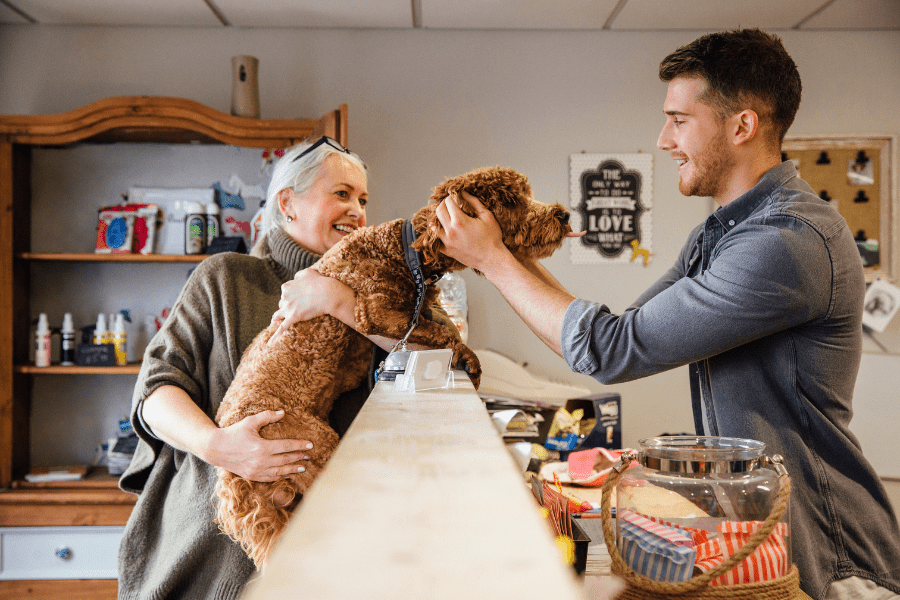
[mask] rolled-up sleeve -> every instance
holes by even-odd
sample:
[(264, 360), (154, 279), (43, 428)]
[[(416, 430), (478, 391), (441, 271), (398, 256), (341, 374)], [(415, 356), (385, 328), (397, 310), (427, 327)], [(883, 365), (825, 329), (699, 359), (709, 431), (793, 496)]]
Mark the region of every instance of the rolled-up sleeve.
[(600, 370), (601, 366), (598, 356), (593, 352), (591, 336), (592, 324), (600, 314), (610, 315), (610, 310), (604, 305), (592, 303), (582, 299), (575, 299), (568, 307), (564, 317), (561, 341), (564, 359), (573, 371), (590, 375)]
[(716, 254), (708, 269), (695, 276), (665, 277), (622, 315), (615, 315), (604, 305), (576, 298), (566, 309), (561, 339), (564, 360), (574, 371), (587, 375), (605, 384), (629, 381), (702, 360), (762, 337), (821, 316), (827, 308), (828, 294), (820, 291), (830, 283), (830, 265), (820, 237), (795, 219), (784, 219), (776, 227), (771, 224), (749, 224), (717, 245)]

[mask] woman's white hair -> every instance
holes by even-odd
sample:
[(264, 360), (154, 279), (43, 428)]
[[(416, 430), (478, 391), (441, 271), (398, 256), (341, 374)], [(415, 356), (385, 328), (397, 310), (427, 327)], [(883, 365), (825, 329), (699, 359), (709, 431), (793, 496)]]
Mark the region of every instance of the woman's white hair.
[(297, 195), (304, 195), (314, 183), (326, 158), (331, 155), (336, 155), (358, 168), (367, 176), (367, 168), (359, 156), (352, 152), (344, 152), (328, 143), (321, 144), (313, 151), (301, 157), (299, 156), (319, 139), (306, 140), (288, 149), (275, 165), (269, 185), (258, 237), (250, 253), (252, 256), (263, 257), (269, 252), (267, 237), (273, 229), (283, 229), (285, 222), (279, 206), (278, 195), (283, 189), (292, 188)]

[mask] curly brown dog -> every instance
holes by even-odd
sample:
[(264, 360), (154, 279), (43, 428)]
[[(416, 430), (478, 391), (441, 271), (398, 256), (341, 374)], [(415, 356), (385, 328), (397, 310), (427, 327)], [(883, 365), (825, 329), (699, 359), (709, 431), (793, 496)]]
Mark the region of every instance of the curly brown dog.
[[(223, 428), (262, 411), (283, 409), (286, 415), (279, 421), (261, 428), (260, 435), (268, 439), (305, 439), (313, 443), (305, 471), (270, 483), (252, 482), (219, 468), (216, 521), (222, 531), (235, 539), (260, 569), (291, 513), (325, 465), (337, 445), (339, 436), (327, 423), (334, 399), (343, 392), (360, 386), (368, 375), (373, 344), (363, 335), (375, 334), (399, 340), (407, 332), (416, 304), (416, 283), (407, 265), (402, 240), (403, 220), (397, 220), (357, 230), (330, 249), (314, 266), (320, 273), (342, 281), (356, 292), (355, 316), (360, 334), (329, 315), (298, 323), (270, 345), (266, 343), (277, 328), (276, 323), (263, 330), (245, 351), (233, 381), (218, 410), (217, 423)], [(434, 228), (440, 226), (434, 208), (452, 192), (464, 212), (474, 217), (474, 210), (460, 197), (463, 190), (480, 199), (500, 224), (505, 245), (519, 258), (551, 256), (571, 230), (564, 207), (534, 202), (528, 178), (512, 169), (484, 168), (447, 180), (433, 190), (429, 205), (417, 211), (411, 220), (416, 236), (413, 247), (423, 254), (422, 269), (425, 279), (466, 268), (461, 263), (441, 253), (442, 244)], [(481, 369), (476, 355), (440, 324), (422, 318), (407, 340), (430, 348), (452, 348), (455, 365), (464, 364), (475, 387), (479, 384)], [(422, 306), (431, 306), (437, 302), (438, 288), (430, 283)]]

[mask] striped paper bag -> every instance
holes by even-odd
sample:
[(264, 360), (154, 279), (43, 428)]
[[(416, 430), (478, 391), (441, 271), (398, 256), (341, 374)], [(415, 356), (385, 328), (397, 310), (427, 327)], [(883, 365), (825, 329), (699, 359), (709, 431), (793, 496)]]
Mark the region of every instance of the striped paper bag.
[[(690, 536), (694, 544), (695, 548), (709, 541), (711, 533), (706, 530), (673, 523), (661, 519), (657, 517), (646, 515), (641, 515), (653, 521), (675, 529), (681, 530)], [(700, 558), (698, 554), (697, 561)]]
[(696, 553), (691, 537), (680, 530), (658, 523), (630, 510), (624, 510), (619, 516), (618, 525), (621, 529), (622, 541), (621, 555), (627, 565), (635, 572), (656, 581), (673, 582), (685, 581), (692, 576)]
[[(773, 531), (762, 544), (734, 569), (710, 582), (711, 585), (732, 585), (773, 580), (786, 575), (789, 571), (787, 542), (788, 528), (785, 523), (778, 523)], [(763, 523), (759, 521), (748, 521), (744, 522), (724, 521), (717, 526), (719, 537), (697, 547), (697, 566), (701, 571), (705, 572), (728, 559), (747, 543)]]

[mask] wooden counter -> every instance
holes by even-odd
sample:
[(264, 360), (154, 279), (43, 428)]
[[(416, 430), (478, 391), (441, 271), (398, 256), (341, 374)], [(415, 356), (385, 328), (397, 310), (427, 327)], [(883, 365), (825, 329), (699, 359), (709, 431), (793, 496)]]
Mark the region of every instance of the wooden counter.
[(244, 600), (303, 597), (321, 599), (468, 599), (566, 600), (584, 597), (573, 569), (563, 564), (536, 504), (467, 377), (457, 371), (455, 389), (395, 394), (392, 382), (379, 382), (326, 468), (291, 520), (262, 575), (245, 589)]

